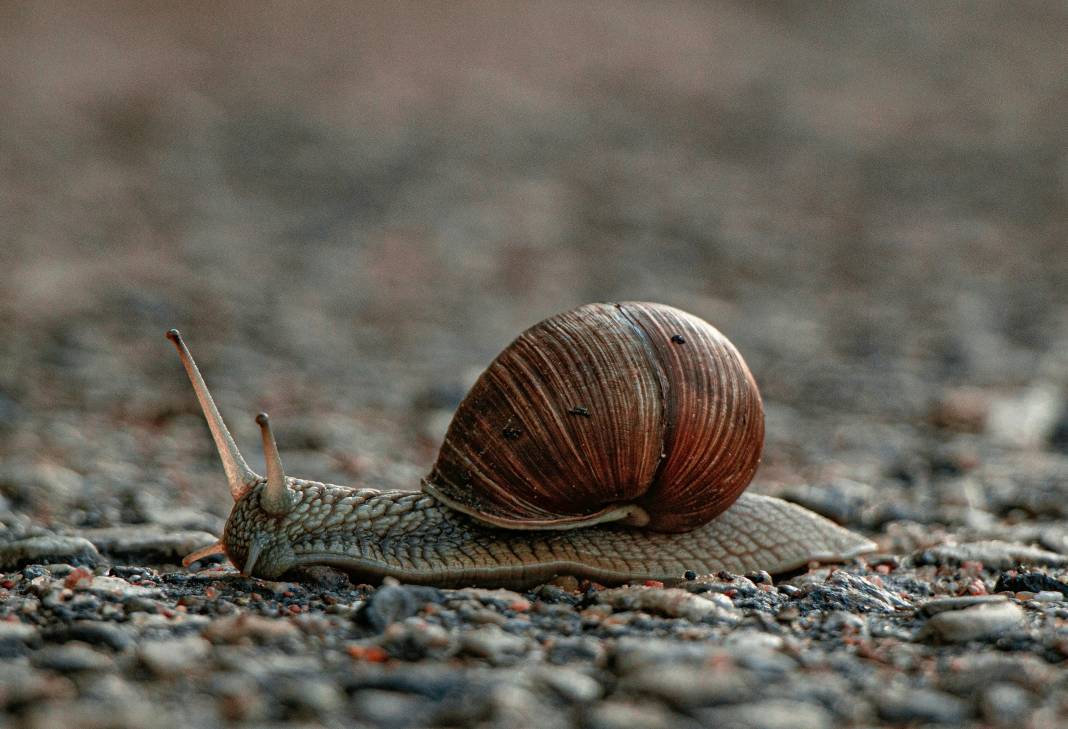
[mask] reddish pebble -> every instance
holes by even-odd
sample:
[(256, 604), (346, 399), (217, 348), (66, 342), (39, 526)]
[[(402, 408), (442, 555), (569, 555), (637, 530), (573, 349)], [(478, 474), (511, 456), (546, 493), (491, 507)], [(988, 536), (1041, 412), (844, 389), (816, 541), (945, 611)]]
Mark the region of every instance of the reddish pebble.
[(213, 599), (217, 598), (219, 594), (219, 590), (213, 587), (209, 586), (204, 590), (204, 596), (209, 599)]
[(301, 613), (302, 609), (300, 605), (294, 605), (288, 605), (288, 610), (292, 613), (296, 614)]
[(509, 604), (509, 608), (514, 611), (519, 612), (527, 612), (530, 608), (530, 604), (527, 600), (523, 599), (524, 600), (516, 600)]
[(84, 580), (91, 581), (93, 576), (91, 571), (82, 567), (78, 567), (71, 571), (64, 580), (64, 586), (71, 589), (75, 588)]
[(10, 589), (15, 585), (14, 581), (9, 579), (5, 579), (0, 585), (1, 586), (6, 589)]
[(379, 663), (386, 662), (389, 658), (388, 653), (380, 647), (376, 646), (350, 646), (347, 650), (348, 654), (354, 659)]
[(661, 581), (655, 580), (647, 580), (643, 583), (645, 587), (656, 588), (663, 588), (665, 584)]

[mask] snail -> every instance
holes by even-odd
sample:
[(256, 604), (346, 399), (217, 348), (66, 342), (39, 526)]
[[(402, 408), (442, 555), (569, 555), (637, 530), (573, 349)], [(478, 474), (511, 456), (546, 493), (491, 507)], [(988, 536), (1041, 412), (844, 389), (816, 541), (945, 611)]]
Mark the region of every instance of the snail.
[(167, 334), (178, 350), (219, 452), (235, 504), (218, 543), (187, 556), (185, 565), (221, 551), (246, 575), (274, 579), (297, 567), (328, 564), (368, 583), (390, 576), (405, 582), (445, 587), (477, 585), (527, 588), (565, 574), (611, 584), (648, 580), (676, 583), (689, 571), (701, 574), (765, 570), (776, 575), (816, 562), (842, 561), (874, 549), (873, 543), (792, 502), (744, 492), (759, 465), (764, 435), (763, 407), (756, 383), (736, 348), (708, 322), (666, 305), (636, 303), (586, 305), (546, 319), (523, 332), (485, 370), (455, 412), (434, 466), (417, 491), (380, 490), (332, 485), (286, 476), (267, 415), (257, 415), (266, 459), (266, 478), (251, 471), (237, 448), (180, 333), (172, 329)]

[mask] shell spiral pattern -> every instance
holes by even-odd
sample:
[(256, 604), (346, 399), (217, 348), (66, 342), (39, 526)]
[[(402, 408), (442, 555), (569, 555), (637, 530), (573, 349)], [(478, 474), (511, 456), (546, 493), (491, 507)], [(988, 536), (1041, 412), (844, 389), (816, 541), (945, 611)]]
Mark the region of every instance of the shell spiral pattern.
[(695, 529), (727, 509), (750, 483), (759, 463), (764, 433), (763, 409), (757, 385), (738, 351), (718, 330), (699, 318), (669, 306), (640, 302), (591, 304), (548, 318), (525, 331), (490, 364), (456, 411), (431, 473), (422, 481), (425, 492), (489, 525), (517, 529), (559, 529), (621, 519), (658, 531), (679, 532)]

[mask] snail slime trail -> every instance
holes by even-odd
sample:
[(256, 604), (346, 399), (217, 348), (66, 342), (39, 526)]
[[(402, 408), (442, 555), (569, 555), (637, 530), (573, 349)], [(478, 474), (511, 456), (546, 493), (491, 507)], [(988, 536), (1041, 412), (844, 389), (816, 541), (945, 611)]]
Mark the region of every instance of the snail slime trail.
[(228, 430), (179, 331), (169, 332), (208, 423), (235, 503), (219, 543), (186, 557), (186, 565), (210, 553), (223, 552), (245, 575), (273, 579), (297, 567), (320, 564), (342, 569), (365, 582), (391, 576), (406, 582), (450, 587), (475, 585), (524, 588), (567, 574), (611, 584), (650, 579), (674, 584), (688, 573), (766, 571), (773, 574), (796, 570), (812, 562), (844, 561), (875, 549), (873, 542), (799, 506), (771, 497), (744, 493), (759, 465), (764, 433), (763, 405), (755, 381), (738, 351), (716, 328), (692, 315), (660, 303), (589, 304), (551, 317), (524, 331), (493, 360), (457, 409), (434, 464), (418, 490), (380, 490), (332, 485), (286, 475), (266, 413), (256, 416), (267, 461), (266, 478), (250, 470)]

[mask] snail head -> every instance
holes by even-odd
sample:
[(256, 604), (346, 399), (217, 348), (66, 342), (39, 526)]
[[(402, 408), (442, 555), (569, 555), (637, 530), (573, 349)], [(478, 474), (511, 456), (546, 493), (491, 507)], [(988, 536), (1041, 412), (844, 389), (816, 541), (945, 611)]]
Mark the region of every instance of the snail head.
[(266, 464), (266, 477), (260, 476), (247, 465), (225, 423), (189, 350), (177, 329), (171, 329), (166, 334), (175, 346), (202, 409), (225, 470), (230, 492), (235, 502), (220, 542), (188, 555), (182, 562), (187, 565), (209, 555), (224, 552), (245, 575), (276, 577), (298, 564), (291, 538), (316, 536), (315, 518), (323, 509), (323, 490), (340, 488), (289, 477), (285, 474), (268, 415), (260, 412), (255, 419), (261, 432)]

